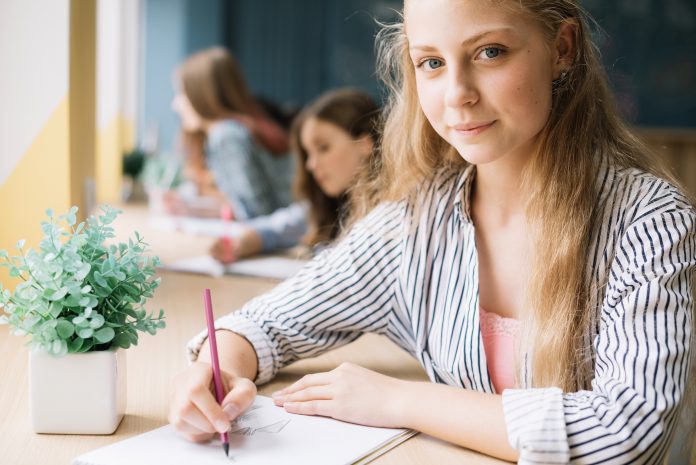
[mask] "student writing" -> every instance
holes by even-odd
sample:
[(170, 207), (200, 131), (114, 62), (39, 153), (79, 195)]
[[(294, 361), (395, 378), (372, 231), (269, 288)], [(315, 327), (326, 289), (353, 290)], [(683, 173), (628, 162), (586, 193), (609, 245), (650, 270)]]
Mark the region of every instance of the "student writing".
[[(393, 94), (382, 140), (382, 169), (371, 190), (374, 208), (357, 220), (344, 239), (309, 263), (298, 275), (217, 322), (223, 367), (230, 390), (220, 408), (209, 393), (210, 371), (201, 334), (189, 343), (192, 365), (176, 379), (169, 420), (191, 440), (204, 440), (250, 404), (257, 383), (267, 382), (286, 364), (351, 342), (367, 331), (386, 335), (420, 361), (432, 382), (401, 381), (354, 365), (343, 365), (331, 372), (308, 375), (273, 397), (290, 412), (327, 416), (368, 425), (408, 427), (486, 454), (521, 463), (661, 463), (666, 454), (687, 389), (692, 332), (692, 276), (696, 263), (696, 213), (688, 199), (617, 115), (581, 9), (576, 1), (405, 0), (403, 23), (387, 29), (382, 55)], [(481, 335), (480, 309), (520, 322), (513, 352), (513, 383), (495, 387), (490, 366)]]
[(328, 92), (309, 105), (297, 116), (291, 128), (290, 137), (292, 151), (296, 156), (298, 169), (295, 184), (296, 202), (267, 216), (257, 217), (245, 222), (246, 228), (233, 242), (233, 248), (225, 247), (222, 241), (217, 241), (210, 252), (214, 257), (224, 262), (256, 254), (294, 246), (302, 242), (311, 247), (329, 243), (338, 237), (342, 220), (346, 219), (350, 210), (350, 188), (361, 180), (367, 181), (376, 166), (378, 154), (377, 141), (379, 131), (380, 109), (368, 95), (353, 89), (339, 89)]

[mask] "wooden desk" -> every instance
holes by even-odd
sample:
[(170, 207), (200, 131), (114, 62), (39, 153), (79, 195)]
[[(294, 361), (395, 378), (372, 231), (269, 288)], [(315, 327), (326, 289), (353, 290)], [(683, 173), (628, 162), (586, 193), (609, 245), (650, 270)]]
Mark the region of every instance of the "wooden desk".
[[(10, 335), (8, 327), (0, 325), (0, 463), (10, 465), (70, 464), (73, 458), (85, 452), (166, 425), (171, 379), (187, 365), (185, 345), (189, 338), (204, 327), (201, 292), (206, 286), (212, 289), (217, 315), (240, 307), (244, 302), (274, 286), (274, 281), (240, 277), (215, 278), (163, 272), (162, 283), (147, 309), (164, 308), (167, 318), (167, 328), (155, 336), (141, 335), (139, 345), (128, 350), (128, 395), (126, 416), (114, 435), (108, 436), (40, 435), (32, 432), (29, 419), (27, 370), (28, 354), (21, 337)], [(367, 334), (354, 343), (316, 358), (302, 361), (287, 367), (270, 383), (261, 387), (260, 393), (267, 394), (294, 381), (306, 373), (330, 370), (344, 361), (350, 361), (389, 375), (405, 379), (427, 379), (416, 361), (385, 338)], [(377, 465), (444, 464), (460, 463), (485, 465), (507, 463), (419, 434), (373, 462)], [(154, 251), (163, 258), (177, 258), (206, 250), (210, 240), (189, 237), (179, 233), (163, 233), (149, 228), (144, 209), (130, 208), (117, 222), (117, 234), (122, 238), (135, 228), (144, 235)]]

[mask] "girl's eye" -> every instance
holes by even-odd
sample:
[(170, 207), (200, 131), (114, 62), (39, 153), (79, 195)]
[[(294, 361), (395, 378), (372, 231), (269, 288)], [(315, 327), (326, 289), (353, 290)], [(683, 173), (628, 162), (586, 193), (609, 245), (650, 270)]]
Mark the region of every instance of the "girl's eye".
[(419, 64), (419, 68), (424, 66), (427, 70), (434, 70), (443, 66), (444, 64), (445, 63), (441, 60), (436, 58), (429, 58), (424, 60)]
[(480, 52), (478, 57), (482, 59), (487, 60), (494, 59), (499, 57), (503, 54), (504, 50), (499, 47), (495, 47), (491, 46), (485, 48)]

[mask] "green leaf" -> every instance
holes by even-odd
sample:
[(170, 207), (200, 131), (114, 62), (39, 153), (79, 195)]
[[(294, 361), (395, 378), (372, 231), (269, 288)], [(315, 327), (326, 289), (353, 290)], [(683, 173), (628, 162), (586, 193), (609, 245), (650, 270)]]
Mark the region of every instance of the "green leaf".
[(67, 287), (62, 287), (62, 288), (56, 291), (50, 296), (50, 300), (59, 300), (66, 296), (68, 292), (68, 291)]
[(78, 337), (73, 339), (68, 342), (68, 348), (69, 352), (75, 353), (79, 352), (82, 347), (85, 340), (81, 338)]
[(59, 319), (57, 323), (56, 330), (60, 338), (64, 340), (70, 338), (74, 334), (75, 330), (74, 325), (68, 321), (63, 319)]
[(120, 348), (127, 349), (131, 346), (130, 338), (124, 333), (120, 333), (115, 336), (113, 343), (114, 345)]
[(93, 275), (96, 282), (103, 288), (109, 288), (109, 286), (108, 282), (107, 282), (99, 271), (95, 271), (94, 275)]
[(63, 305), (59, 302), (52, 302), (49, 308), (49, 312), (52, 317), (56, 318), (62, 313), (63, 309)]
[(105, 321), (105, 320), (103, 316), (99, 314), (95, 314), (92, 318), (90, 322), (90, 327), (93, 329), (97, 329), (103, 326)]
[(80, 338), (87, 339), (92, 337), (94, 333), (94, 329), (87, 327), (89, 328), (82, 328), (77, 331), (77, 333)]
[(54, 340), (51, 347), (50, 351), (53, 355), (57, 356), (61, 356), (65, 355), (68, 351), (68, 347), (66, 341), (62, 340)]
[(107, 343), (114, 339), (115, 335), (115, 331), (111, 328), (107, 326), (100, 329), (94, 333), (94, 338), (100, 343)]
[(76, 296), (72, 295), (70, 295), (62, 301), (65, 306), (68, 307), (75, 307), (80, 306), (79, 303), (80, 299)]
[(79, 352), (87, 352), (91, 350), (94, 344), (92, 340), (90, 339), (84, 341), (82, 346), (79, 350)]

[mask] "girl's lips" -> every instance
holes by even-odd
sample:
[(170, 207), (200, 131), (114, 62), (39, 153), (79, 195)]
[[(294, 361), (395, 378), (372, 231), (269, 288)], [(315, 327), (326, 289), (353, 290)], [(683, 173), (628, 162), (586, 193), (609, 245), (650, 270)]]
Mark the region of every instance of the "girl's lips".
[(496, 122), (495, 120), (488, 122), (474, 123), (455, 125), (451, 127), (459, 134), (467, 136), (472, 136), (477, 135), (483, 132), (492, 126)]

